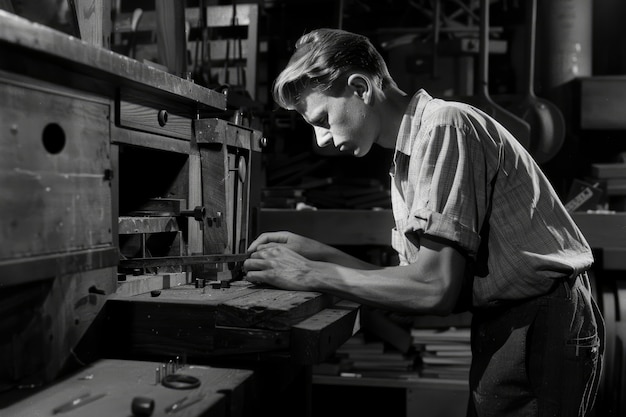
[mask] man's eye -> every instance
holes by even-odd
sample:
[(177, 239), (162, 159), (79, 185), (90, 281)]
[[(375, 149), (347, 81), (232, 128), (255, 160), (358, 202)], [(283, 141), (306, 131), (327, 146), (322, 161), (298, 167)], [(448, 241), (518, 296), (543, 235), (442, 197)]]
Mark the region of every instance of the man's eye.
[(326, 116), (315, 120), (313, 124), (317, 126), (324, 127), (328, 126), (327, 125), (327, 118)]

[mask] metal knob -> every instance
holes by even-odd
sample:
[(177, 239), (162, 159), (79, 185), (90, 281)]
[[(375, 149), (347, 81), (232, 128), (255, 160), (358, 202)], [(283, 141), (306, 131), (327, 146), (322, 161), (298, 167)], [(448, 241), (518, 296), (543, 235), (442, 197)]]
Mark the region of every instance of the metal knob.
[(182, 216), (188, 217), (192, 217), (196, 220), (199, 221), (203, 221), (206, 215), (206, 208), (203, 206), (197, 206), (192, 210), (181, 210), (179, 214)]
[(158, 117), (157, 115), (159, 125), (162, 127), (163, 127), (167, 124), (168, 120), (168, 111), (163, 109), (158, 112)]

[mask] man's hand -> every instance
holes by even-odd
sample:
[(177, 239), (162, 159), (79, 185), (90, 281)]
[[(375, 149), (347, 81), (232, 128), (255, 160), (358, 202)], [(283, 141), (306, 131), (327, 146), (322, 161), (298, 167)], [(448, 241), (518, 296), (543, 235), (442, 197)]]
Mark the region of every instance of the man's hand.
[(287, 244), (282, 244), (274, 242), (274, 244), (264, 244), (254, 246), (255, 250), (251, 254), (250, 258), (245, 261), (243, 265), (243, 269), (246, 273), (245, 278), (248, 282), (266, 284), (288, 290), (296, 290), (305, 291), (310, 289), (309, 286), (312, 276), (317, 273), (314, 267), (315, 262), (308, 259), (292, 250)]
[(250, 244), (247, 252), (254, 252), (277, 247), (282, 247), (287, 248), (300, 255), (311, 260), (326, 260), (327, 256), (334, 251), (331, 247), (317, 241), (290, 232), (283, 231), (279, 232), (269, 232), (261, 234), (257, 239)]

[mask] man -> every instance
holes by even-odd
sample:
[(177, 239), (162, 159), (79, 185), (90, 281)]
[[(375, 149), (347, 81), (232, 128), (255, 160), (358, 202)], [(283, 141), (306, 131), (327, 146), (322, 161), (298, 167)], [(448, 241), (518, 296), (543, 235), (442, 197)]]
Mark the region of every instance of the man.
[(466, 306), (472, 310), (472, 360), (468, 416), (583, 416), (593, 404), (601, 370), (603, 322), (592, 298), (585, 272), (594, 263), (590, 248), (534, 160), (504, 127), (481, 111), (465, 104), (434, 99), (421, 89), (412, 98), (399, 89), (391, 77), (381, 56), (365, 37), (337, 30), (319, 29), (299, 38), (294, 55), (274, 83), (274, 98), (280, 106), (297, 111), (315, 130), (318, 146), (332, 146), (357, 157), (365, 155), (374, 144), (395, 150), (391, 171), (392, 203), (396, 226), (392, 233), (392, 244), (399, 254), (401, 265), (381, 268), (364, 262), (327, 245), (287, 232), (264, 233), (250, 245), (251, 256), (244, 264), (247, 280), (287, 289), (325, 292), (390, 311), (445, 315)]

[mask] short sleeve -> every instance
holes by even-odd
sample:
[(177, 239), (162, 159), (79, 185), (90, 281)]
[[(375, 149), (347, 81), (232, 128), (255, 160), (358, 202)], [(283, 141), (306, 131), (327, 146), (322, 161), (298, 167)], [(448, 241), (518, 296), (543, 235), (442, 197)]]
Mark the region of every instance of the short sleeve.
[(408, 221), (403, 230), (404, 236), (419, 247), (419, 237), (424, 234), (442, 238), (454, 242), (466, 251), (471, 256), (476, 256), (480, 242), (480, 230), (488, 205), (488, 187), (487, 170), (484, 155), (479, 139), (472, 129), (466, 129), (450, 124), (441, 124), (421, 134), (426, 136), (415, 142), (409, 166), (409, 177), (417, 179), (409, 210)]

